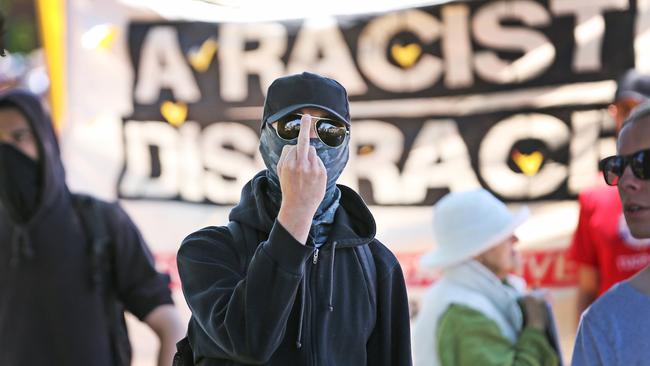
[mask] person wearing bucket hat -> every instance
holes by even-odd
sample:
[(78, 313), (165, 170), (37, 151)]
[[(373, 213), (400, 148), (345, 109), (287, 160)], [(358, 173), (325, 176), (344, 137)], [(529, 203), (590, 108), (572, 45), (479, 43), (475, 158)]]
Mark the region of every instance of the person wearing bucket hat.
[(375, 221), (360, 196), (351, 189), (336, 183), (348, 160), (351, 123), (347, 93), (341, 84), (331, 79), (307, 72), (277, 79), (268, 88), (261, 125), (260, 151), (266, 167), (243, 187), (240, 203), (230, 212), (228, 226), (205, 228), (190, 235), (184, 240), (178, 254), (178, 264), (184, 296), (192, 312), (187, 337), (179, 346), (179, 358), (191, 353), (191, 364), (212, 365), (366, 365), (411, 365), (409, 312), (405, 283), (401, 268), (395, 256), (375, 238)]
[(413, 333), (413, 357), (415, 366), (466, 365), (557, 365), (560, 361), (546, 334), (549, 318), (548, 309), (544, 301), (532, 295), (522, 296), (525, 285), (523, 279), (510, 274), (517, 264), (517, 257), (513, 247), (518, 240), (514, 233), (515, 229), (527, 219), (529, 213), (525, 208), (515, 214), (511, 213), (504, 204), (484, 189), (451, 193), (442, 198), (434, 207), (434, 238), (438, 248), (422, 257), (421, 262), (423, 266), (441, 270), (441, 277), (424, 295), (422, 307), (415, 322)]

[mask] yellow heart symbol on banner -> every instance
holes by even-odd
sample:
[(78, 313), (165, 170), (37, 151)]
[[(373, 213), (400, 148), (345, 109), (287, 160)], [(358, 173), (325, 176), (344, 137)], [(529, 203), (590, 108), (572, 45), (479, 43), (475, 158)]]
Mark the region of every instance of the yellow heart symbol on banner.
[(415, 43), (412, 43), (407, 45), (393, 44), (391, 48), (391, 54), (393, 58), (398, 64), (404, 68), (409, 68), (414, 65), (418, 58), (421, 54), (422, 50), (421, 46)]
[(104, 49), (106, 50), (110, 49), (113, 45), (115, 41), (118, 31), (117, 27), (113, 26), (109, 30), (105, 36), (99, 41), (99, 47)]
[(116, 26), (108, 24), (101, 24), (93, 27), (84, 33), (81, 38), (82, 46), (87, 49), (92, 49), (110, 50), (115, 42), (118, 33), (118, 29)]
[(166, 101), (162, 103), (160, 110), (163, 117), (172, 125), (178, 127), (182, 125), (186, 121), (188, 110), (187, 104), (181, 102), (175, 103), (171, 101)]
[(205, 72), (209, 67), (214, 57), (218, 48), (218, 43), (213, 39), (209, 37), (198, 49), (194, 48), (190, 50), (187, 57), (189, 62), (194, 69), (199, 72)]
[(524, 154), (516, 150), (515, 149), (512, 156), (513, 160), (525, 176), (533, 176), (538, 173), (541, 166), (544, 160), (544, 156), (541, 152), (537, 151), (530, 154)]

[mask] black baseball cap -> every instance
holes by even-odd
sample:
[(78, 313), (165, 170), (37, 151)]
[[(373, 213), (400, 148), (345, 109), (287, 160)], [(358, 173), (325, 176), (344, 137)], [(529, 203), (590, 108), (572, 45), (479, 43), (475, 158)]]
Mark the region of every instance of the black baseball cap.
[(282, 117), (303, 108), (311, 107), (325, 110), (334, 118), (338, 119), (349, 126), (350, 122), (349, 104), (347, 92), (341, 84), (332, 79), (308, 72), (278, 78), (269, 86), (264, 106), (262, 124), (275, 122)]
[(614, 102), (617, 102), (624, 98), (633, 98), (640, 101), (644, 101), (650, 98), (650, 75), (642, 74), (633, 69), (631, 69), (624, 73), (617, 81), (617, 88), (615, 93)]

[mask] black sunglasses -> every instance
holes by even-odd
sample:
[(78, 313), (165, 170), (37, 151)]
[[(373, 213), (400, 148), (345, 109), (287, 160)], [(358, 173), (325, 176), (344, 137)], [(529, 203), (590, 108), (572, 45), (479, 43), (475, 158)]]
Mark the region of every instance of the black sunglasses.
[(599, 169), (603, 172), (604, 178), (607, 184), (613, 186), (617, 185), (619, 180), (623, 173), (627, 165), (629, 165), (635, 177), (642, 180), (650, 180), (650, 149), (642, 150), (628, 155), (620, 156), (610, 156), (600, 161), (599, 165)]
[[(317, 117), (311, 116), (315, 131), (320, 141), (330, 147), (337, 147), (343, 144), (347, 135), (349, 135), (349, 131), (345, 123), (334, 119), (322, 117)], [(288, 141), (296, 139), (299, 135), (301, 120), (304, 114), (296, 113), (292, 113), (281, 118), (274, 122), (277, 135), (281, 138)]]

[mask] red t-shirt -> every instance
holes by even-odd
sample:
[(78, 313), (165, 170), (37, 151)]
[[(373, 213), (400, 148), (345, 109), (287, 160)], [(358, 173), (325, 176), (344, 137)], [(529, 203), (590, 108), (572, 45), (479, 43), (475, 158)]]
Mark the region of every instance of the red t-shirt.
[(586, 264), (597, 268), (600, 275), (600, 286), (598, 292), (598, 297), (616, 283), (628, 278), (650, 264), (650, 240), (641, 240), (633, 238), (630, 233), (622, 213), (622, 207), (616, 187), (600, 186), (584, 191), (579, 195), (580, 211), (579, 221), (571, 245), (568, 250), (568, 258), (573, 260), (580, 264)]

